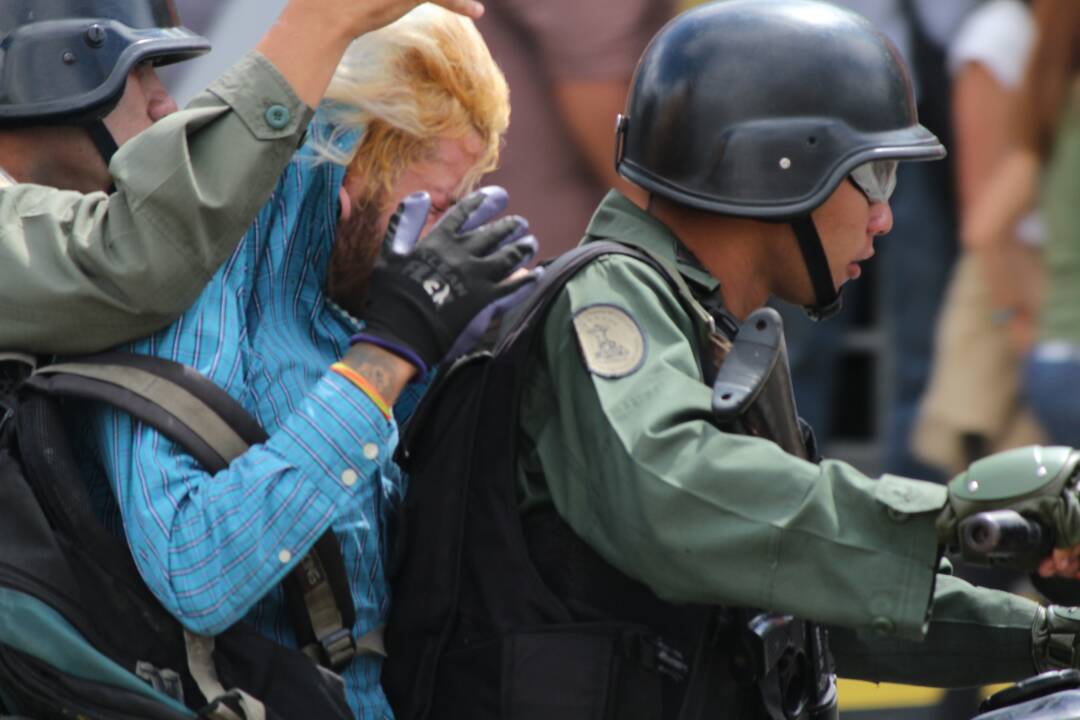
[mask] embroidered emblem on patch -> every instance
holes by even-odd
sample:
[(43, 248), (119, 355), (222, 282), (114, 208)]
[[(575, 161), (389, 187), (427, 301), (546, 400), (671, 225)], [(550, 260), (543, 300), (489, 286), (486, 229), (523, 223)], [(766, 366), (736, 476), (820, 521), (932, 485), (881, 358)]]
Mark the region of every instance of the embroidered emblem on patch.
[(606, 378), (621, 378), (636, 372), (643, 364), (646, 352), (646, 340), (637, 322), (622, 308), (608, 304), (597, 304), (582, 309), (574, 315), (573, 324), (586, 367), (594, 374)]

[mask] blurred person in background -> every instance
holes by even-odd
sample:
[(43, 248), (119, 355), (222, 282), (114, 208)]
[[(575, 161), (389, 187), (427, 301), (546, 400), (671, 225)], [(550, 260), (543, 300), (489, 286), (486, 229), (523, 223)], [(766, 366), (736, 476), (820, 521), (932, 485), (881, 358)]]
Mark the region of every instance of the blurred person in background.
[(596, 206), (610, 187), (617, 187), (639, 201), (644, 197), (616, 174), (611, 159), (615, 121), (623, 107), (631, 74), (649, 39), (674, 12), (674, 0), (550, 0), (540, 3), (529, 0), (504, 0), (490, 5), (478, 25), (510, 84), (514, 113), (500, 167), (489, 180), (508, 189), (518, 211), (530, 219), (532, 229), (544, 242), (545, 255), (555, 257), (576, 245)]
[[(927, 462), (947, 472), (956, 472), (980, 457), (996, 451), (1039, 442), (1042, 435), (1024, 401), (1020, 381), (1020, 363), (1025, 347), (1012, 347), (1006, 326), (1010, 318), (995, 314), (994, 308), (1014, 305), (1014, 300), (996, 298), (1015, 283), (1024, 298), (1036, 298), (1039, 269), (1037, 243), (1042, 235), (1038, 217), (1032, 214), (1010, 230), (1002, 231), (1016, 242), (1002, 243), (996, 253), (982, 252), (980, 247), (966, 245), (972, 238), (963, 225), (960, 234), (965, 246), (957, 264), (937, 332), (934, 370), (913, 437), (916, 452)], [(1030, 4), (1021, 0), (990, 0), (967, 18), (949, 51), (949, 70), (953, 77), (954, 156), (960, 217), (968, 220), (988, 180), (1014, 143), (1010, 120), (1035, 38), (1035, 26)], [(1007, 267), (1013, 282), (990, 282), (1000, 274)]]
[[(989, 254), (989, 267), (997, 269), (992, 280), (995, 319), (1006, 328), (1015, 351), (1026, 354), (1023, 383), (1033, 409), (1052, 442), (1059, 444), (1080, 441), (1080, 318), (1080, 168), (1080, 4), (1072, 0), (1040, 0), (1034, 4), (1037, 38), (1016, 109), (1016, 144), (990, 180), (964, 225), (970, 242)], [(1011, 228), (1034, 207), (1038, 207), (1046, 224), (1041, 292), (1029, 286), (1010, 263)]]
[[(901, 165), (896, 193), (892, 201), (894, 224), (889, 241), (880, 247), (881, 319), (885, 332), (888, 409), (881, 432), (884, 439), (883, 470), (912, 477), (940, 478), (910, 453), (910, 436), (919, 400), (928, 381), (932, 356), (933, 330), (956, 252), (956, 224), (950, 161), (939, 163), (906, 163)], [(945, 3), (934, 0), (829, 0), (864, 15), (891, 38), (912, 70), (920, 120), (949, 147), (951, 143), (948, 79), (945, 68), (945, 50), (967, 13), (978, 4), (975, 0), (957, 0)], [(781, 306), (800, 414), (818, 431), (823, 445), (828, 446), (837, 368), (845, 330), (855, 315), (853, 307), (845, 308), (835, 320), (816, 327), (796, 308)]]
[[(509, 116), (507, 85), (472, 22), (427, 3), (393, 25), (358, 39), (344, 54), (305, 145), (292, 161), (240, 246), (191, 308), (171, 326), (122, 349), (188, 365), (227, 391), (269, 435), (214, 474), (152, 428), (115, 409), (95, 406), (85, 413), (84, 450), (97, 461), (84, 462), (100, 516), (126, 538), (142, 578), (163, 606), (191, 632), (211, 636), (243, 620), (277, 643), (302, 649), (344, 678), (347, 701), (357, 718), (391, 717), (379, 684), (383, 650), (379, 632), (390, 607), (384, 573), (388, 544), (386, 521), (396, 512), (405, 484), (393, 460), (399, 421), (407, 417), (425, 388), (424, 376), (446, 356), (476, 313), (515, 286), (499, 282), (537, 249), (519, 217), (482, 224), (505, 208), (505, 192), (489, 189), (471, 194), (448, 211), (494, 165)], [(329, 528), (339, 543), (355, 622), (342, 609), (335, 633), (305, 640), (305, 628), (292, 622), (282, 583)], [(401, 202), (403, 210), (394, 224), (390, 216)]]

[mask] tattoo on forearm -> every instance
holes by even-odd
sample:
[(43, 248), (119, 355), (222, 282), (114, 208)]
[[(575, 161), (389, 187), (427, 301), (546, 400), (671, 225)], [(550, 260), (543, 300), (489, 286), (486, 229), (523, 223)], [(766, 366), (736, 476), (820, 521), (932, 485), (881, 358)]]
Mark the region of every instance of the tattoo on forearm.
[(376, 347), (361, 345), (356, 346), (349, 352), (348, 359), (349, 363), (357, 373), (364, 377), (381, 396), (389, 401), (392, 396), (396, 396), (402, 386), (408, 381), (408, 377), (403, 373), (400, 363), (386, 352)]

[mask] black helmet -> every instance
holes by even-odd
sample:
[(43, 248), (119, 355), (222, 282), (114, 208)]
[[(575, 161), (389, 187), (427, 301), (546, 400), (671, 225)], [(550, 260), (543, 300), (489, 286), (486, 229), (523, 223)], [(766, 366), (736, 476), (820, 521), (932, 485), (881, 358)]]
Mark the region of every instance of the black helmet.
[(803, 252), (806, 259), (818, 299), (818, 313), (838, 310), (838, 298), (810, 215), (856, 167), (875, 160), (926, 160), (943, 158), (946, 150), (935, 136), (918, 122), (911, 80), (895, 46), (864, 17), (833, 5), (809, 0), (728, 0), (707, 4), (678, 16), (662, 29), (647, 48), (635, 72), (625, 114), (619, 120), (616, 168), (621, 175), (655, 194), (701, 210), (767, 220), (793, 221)]
[(159, 65), (184, 60), (209, 52), (209, 41), (180, 26), (173, 0), (1, 0), (0, 11), (0, 125), (49, 124), (89, 124), (107, 115), (123, 95), (128, 74), (137, 64), (149, 60)]

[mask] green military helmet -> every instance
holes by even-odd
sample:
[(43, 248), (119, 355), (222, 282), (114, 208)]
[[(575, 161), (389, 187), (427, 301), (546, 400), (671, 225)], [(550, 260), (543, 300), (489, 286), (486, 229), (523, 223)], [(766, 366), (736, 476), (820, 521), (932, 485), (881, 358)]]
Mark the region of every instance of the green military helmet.
[(0, 126), (39, 124), (90, 124), (108, 114), (123, 96), (128, 74), (137, 64), (147, 61), (164, 64), (188, 59), (210, 51), (210, 42), (180, 25), (173, 0), (3, 0), (0, 4)]
[(937, 138), (918, 122), (911, 80), (895, 46), (863, 16), (830, 4), (808, 0), (728, 0), (704, 5), (674, 18), (653, 40), (637, 66), (625, 112), (619, 121), (616, 166), (620, 174), (651, 192), (687, 206), (706, 211), (765, 220), (794, 222), (821, 311), (838, 299), (817, 234), (808, 218), (854, 170), (876, 161), (941, 159), (946, 151)]

